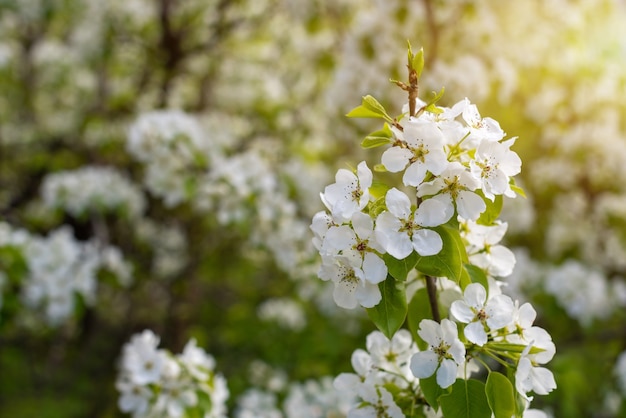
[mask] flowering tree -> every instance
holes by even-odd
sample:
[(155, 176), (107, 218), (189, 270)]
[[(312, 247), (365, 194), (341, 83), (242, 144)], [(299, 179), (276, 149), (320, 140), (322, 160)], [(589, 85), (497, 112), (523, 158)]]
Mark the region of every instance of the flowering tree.
[[(620, 416), (626, 413), (623, 323), (626, 318), (625, 111), (626, 13), (622, 0), (531, 0), (504, 4), (500, 0), (412, 0), (311, 2), (302, 0), (9, 0), (0, 2), (0, 405), (5, 416), (118, 416), (139, 413), (202, 414), (211, 412), (210, 395), (216, 389), (216, 410), (238, 417), (345, 416), (371, 413), (379, 397), (390, 413), (409, 413), (408, 380), (417, 403), (439, 404), (421, 393), (428, 384), (447, 383), (453, 364), (467, 368), (458, 376), (486, 383), (506, 374), (516, 398), (550, 391), (548, 374), (542, 369), (553, 351), (551, 336), (560, 354), (549, 364), (560, 389), (532, 401), (549, 416), (588, 417)], [(202, 367), (207, 375), (227, 376), (230, 395), (193, 376), (180, 357), (191, 340), (215, 357), (215, 367)], [(430, 52), (416, 90), (407, 81), (398, 43), (409, 34)], [(151, 383), (129, 383), (127, 352), (170, 359)], [(388, 329), (368, 337), (392, 299), (406, 300), (407, 317), (392, 336)], [(405, 103), (404, 109), (383, 112), (370, 98), (367, 105), (374, 108), (367, 119), (344, 118), (354, 99), (370, 93), (379, 103)], [(373, 366), (407, 377), (361, 387)], [(462, 268), (436, 270), (437, 261), (455, 257), (449, 250), (458, 248)], [(346, 354), (365, 343), (352, 358), (354, 376), (337, 379), (342, 392), (332, 386), (337, 371), (349, 371), (351, 357)], [(434, 103), (423, 93), (446, 86), (446, 94)], [(148, 329), (155, 335), (140, 351), (135, 341)], [(387, 346), (402, 359), (395, 365), (383, 358)], [(507, 354), (503, 344), (535, 347)], [(509, 179), (514, 176), (528, 198), (510, 198), (520, 192)], [(360, 149), (354, 137), (373, 131)], [(339, 157), (355, 163), (336, 172)], [(500, 126), (524, 140), (506, 139)], [(386, 74), (403, 81), (390, 89)], [(433, 278), (436, 295), (430, 296), (427, 276)], [(410, 92), (417, 100), (412, 112), (406, 97)], [(158, 396), (174, 388), (181, 396)], [(438, 300), (439, 322), (430, 301)], [(442, 390), (451, 396), (457, 382)], [(421, 414), (441, 414), (425, 406)]]
[[(437, 107), (444, 89), (424, 101), (419, 99), (419, 81), (424, 66), (423, 49), (414, 54), (408, 46), (408, 82), (393, 81), (409, 95), (401, 116), (392, 117), (376, 99), (369, 95), (347, 116), (384, 119), (383, 128), (367, 136), (361, 144), (365, 149), (387, 146), (375, 171), (401, 173), (406, 193), (390, 186), (387, 181), (373, 182), (373, 174), (365, 162), (359, 163), (355, 174), (343, 168), (337, 172), (336, 181), (320, 194), (328, 211), (316, 213), (311, 226), (323, 263), (319, 272), (320, 279), (334, 282), (334, 301), (344, 308), (366, 307), (370, 318), (380, 331), (368, 335), (368, 352), (356, 350), (351, 361), (357, 374), (342, 374), (335, 381), (336, 388), (351, 392), (359, 400), (349, 412), (348, 417), (416, 417), (436, 413), (449, 417), (521, 417), (531, 403), (530, 391), (544, 396), (557, 387), (552, 372), (541, 366), (553, 358), (555, 347), (549, 334), (543, 329), (533, 325), (536, 313), (530, 304), (519, 305), (501, 292), (499, 278), (511, 274), (515, 260), (511, 251), (498, 244), (507, 227), (498, 218), (505, 197), (514, 197), (521, 192), (512, 177), (520, 172), (521, 160), (510, 148), (515, 139), (505, 140), (505, 134), (495, 120), (481, 117), (475, 105), (464, 99), (450, 108)], [(486, 383), (470, 377), (481, 369)], [(411, 332), (401, 329), (407, 319)]]

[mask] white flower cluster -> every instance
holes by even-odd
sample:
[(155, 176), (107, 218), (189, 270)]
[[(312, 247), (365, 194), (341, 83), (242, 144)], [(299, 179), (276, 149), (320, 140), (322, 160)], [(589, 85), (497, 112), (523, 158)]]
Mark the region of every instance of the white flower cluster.
[[(551, 337), (546, 330), (532, 325), (536, 317), (536, 312), (530, 304), (526, 303), (520, 306), (512, 301), (510, 297), (500, 294), (490, 294), (488, 299), (486, 290), (480, 283), (472, 283), (465, 288), (463, 300), (454, 301), (450, 308), (451, 315), (458, 321), (467, 324), (464, 328), (464, 335), (468, 341), (479, 346), (485, 345), (487, 341), (506, 342), (526, 346), (517, 362), (515, 378), (517, 391), (528, 400), (527, 393), (532, 391), (543, 396), (557, 387), (551, 371), (538, 365), (547, 363), (553, 358), (556, 349)], [(529, 352), (534, 348), (539, 349), (537, 353)]]
[(352, 355), (352, 365), (356, 373), (341, 373), (334, 381), (335, 388), (340, 392), (357, 399), (348, 414), (348, 418), (375, 418), (381, 416), (393, 418), (403, 418), (404, 414), (386, 387), (390, 383), (401, 389), (405, 389), (411, 392), (415, 392), (417, 385), (417, 380), (410, 371), (409, 364), (411, 357), (417, 353), (418, 349), (409, 332), (405, 330), (399, 330), (390, 341), (380, 331), (374, 331), (367, 336), (366, 345), (367, 351), (358, 348)]
[(188, 416), (189, 411), (194, 410), (203, 418), (226, 418), (226, 408), (225, 403), (229, 395), (225, 378), (214, 372), (215, 360), (201, 348), (197, 347), (195, 339), (191, 339), (184, 348), (182, 353), (175, 356), (165, 349), (158, 349), (160, 338), (148, 329), (139, 334), (133, 335), (130, 341), (123, 348), (119, 374), (115, 385), (120, 394), (118, 405), (121, 411), (132, 414), (133, 418), (164, 416), (175, 418)]
[[(379, 303), (381, 295), (377, 285), (387, 277), (387, 267), (381, 256), (386, 253), (399, 260), (404, 259), (414, 252), (424, 257), (439, 254), (443, 246), (442, 238), (434, 228), (448, 222), (456, 214), (463, 220), (474, 223), (487, 208), (486, 200), (493, 202), (497, 196), (516, 197), (511, 187), (511, 178), (521, 171), (521, 160), (511, 148), (515, 139), (503, 141), (505, 135), (496, 120), (481, 117), (475, 105), (464, 99), (450, 108), (442, 108), (440, 113), (421, 112), (417, 117), (408, 117), (390, 127), (390, 147), (382, 155), (382, 165), (392, 173), (403, 172), (402, 180), (405, 187), (412, 190), (412, 197), (393, 187), (385, 193), (382, 213), (375, 210), (371, 190), (373, 175), (365, 162), (359, 163), (356, 174), (346, 169), (338, 170), (334, 183), (326, 187), (321, 197), (329, 212), (317, 212), (310, 227), (315, 234), (314, 243), (322, 258), (323, 264), (318, 274), (321, 279), (335, 283), (334, 299), (339, 306), (353, 308), (359, 305), (370, 308)], [(475, 232), (467, 237), (471, 246), (483, 249), (500, 240), (507, 227), (483, 228), (474, 226)], [(475, 251), (474, 258), (482, 267), (505, 252), (504, 266), (493, 266), (493, 275), (506, 275), (512, 267), (512, 254), (503, 247), (494, 248), (494, 258), (487, 252)], [(419, 101), (417, 106), (424, 108), (427, 104)]]
[[(440, 323), (427, 319), (421, 321), (417, 333), (428, 346), (425, 350), (419, 351), (408, 331), (401, 329), (389, 341), (382, 333), (375, 331), (367, 337), (367, 351), (357, 349), (352, 356), (352, 364), (356, 373), (342, 373), (335, 379), (335, 388), (340, 391), (347, 391), (359, 397), (359, 402), (355, 404), (348, 417), (377, 417), (376, 413), (382, 410), (390, 417), (404, 417), (403, 413), (395, 401), (406, 396), (410, 400), (420, 393), (419, 379), (425, 379), (435, 375), (437, 384), (444, 389), (450, 387), (458, 377), (467, 379), (471, 373), (478, 371), (478, 366), (472, 359), (475, 355), (472, 350), (490, 343), (519, 345), (520, 352), (512, 365), (515, 371), (515, 382), (518, 393), (529, 403), (532, 399), (530, 391), (543, 396), (557, 387), (551, 371), (541, 366), (551, 360), (556, 351), (550, 335), (543, 329), (533, 325), (537, 313), (529, 303), (520, 306), (505, 295), (496, 293), (487, 297), (487, 290), (480, 283), (472, 283), (466, 287), (462, 298), (453, 302), (450, 307), (451, 319), (443, 319)], [(463, 342), (459, 336), (458, 323), (463, 324)], [(399, 389), (392, 394), (388, 390), (391, 384)]]
[(44, 178), (41, 193), (45, 205), (52, 208), (59, 208), (76, 217), (98, 213), (108, 213), (113, 212), (123, 214), (132, 219), (142, 215), (146, 204), (144, 196), (139, 188), (115, 169), (108, 167), (87, 166), (79, 169), (57, 172), (49, 174)]
[(27, 268), (27, 272), (22, 284), (22, 298), (25, 305), (33, 310), (42, 309), (46, 320), (51, 326), (56, 326), (71, 317), (76, 307), (76, 298), (80, 297), (87, 306), (95, 304), (97, 289), (97, 274), (100, 269), (105, 269), (113, 273), (122, 285), (128, 285), (132, 279), (132, 268), (123, 258), (118, 248), (111, 246), (105, 246), (95, 242), (80, 242), (75, 239), (70, 228), (64, 227), (51, 232), (46, 238), (31, 235), (23, 231), (12, 233), (13, 238), (4, 244), (0, 238), (0, 246), (9, 245), (16, 247), (23, 255)]
[(205, 133), (197, 121), (190, 116), (180, 111), (168, 110), (170, 111), (155, 111), (142, 114), (129, 129), (127, 148), (128, 152), (139, 161), (145, 164), (145, 182), (150, 192), (164, 199), (165, 206), (172, 207), (189, 199), (192, 195), (194, 187), (194, 177), (205, 170), (207, 164), (213, 161), (215, 155), (219, 150)]

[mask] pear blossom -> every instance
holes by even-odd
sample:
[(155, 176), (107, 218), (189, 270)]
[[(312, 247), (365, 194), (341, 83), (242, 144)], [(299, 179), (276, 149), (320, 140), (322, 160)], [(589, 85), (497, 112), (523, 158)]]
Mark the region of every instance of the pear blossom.
[(336, 182), (326, 187), (322, 197), (322, 199), (331, 210), (333, 216), (337, 216), (347, 220), (351, 218), (354, 213), (365, 208), (369, 200), (369, 188), (372, 186), (373, 174), (364, 161), (358, 164), (356, 174), (346, 169), (339, 169), (336, 174), (335, 179)]
[(374, 387), (375, 386), (365, 384), (360, 387), (357, 394), (362, 398), (363, 403), (356, 408), (351, 409), (348, 413), (347, 418), (404, 418), (405, 416), (400, 408), (395, 402), (390, 392), (382, 386)]
[(333, 293), (333, 297), (338, 306), (348, 309), (353, 309), (359, 304), (364, 307), (370, 308), (378, 304), (382, 297), (378, 286), (365, 279), (365, 275), (362, 269), (351, 265), (350, 261), (344, 257), (342, 256), (336, 258), (335, 262), (331, 264), (321, 266), (318, 275), (322, 280), (329, 280), (333, 282), (335, 286)]
[(373, 365), (381, 371), (389, 372), (382, 380), (391, 381), (399, 387), (405, 387), (412, 377), (409, 365), (411, 356), (418, 351), (416, 344), (413, 341), (410, 332), (405, 329), (400, 329), (392, 336), (391, 340), (386, 337), (379, 331), (375, 331), (369, 334), (366, 339), (366, 345), (367, 349), (370, 354)]
[(487, 300), (487, 293), (485, 288), (479, 283), (472, 283), (465, 288), (463, 300), (454, 301), (450, 307), (450, 311), (455, 318), (460, 321), (467, 324), (464, 329), (464, 334), (469, 341), (480, 346), (484, 345), (488, 341), (488, 336), (485, 327), (490, 330), (496, 330), (506, 327), (512, 320), (513, 310), (514, 306), (513, 301), (507, 295), (497, 295)]
[(133, 416), (143, 416), (148, 410), (149, 406), (149, 402), (152, 397), (152, 392), (148, 387), (134, 383), (126, 379), (120, 379), (115, 383), (116, 388), (121, 394), (118, 400), (118, 406), (121, 411), (125, 413), (133, 413)]
[(376, 223), (376, 237), (382, 246), (389, 254), (398, 259), (404, 259), (414, 251), (423, 256), (429, 256), (439, 253), (443, 246), (443, 241), (437, 232), (428, 228), (443, 224), (449, 220), (453, 213), (453, 208), (446, 206), (438, 201), (432, 199), (424, 200), (413, 213), (408, 196), (395, 188), (391, 188), (386, 195), (387, 211), (382, 212), (378, 217)]
[(362, 349), (356, 349), (351, 356), (351, 365), (356, 373), (341, 373), (334, 379), (333, 386), (339, 391), (355, 394), (358, 388), (374, 370), (373, 360), (368, 352)]
[(458, 213), (463, 219), (476, 220), (486, 208), (486, 204), (482, 198), (473, 191), (480, 187), (480, 182), (458, 162), (454, 162), (449, 164), (447, 169), (442, 172), (440, 176), (429, 182), (424, 183), (417, 188), (417, 197), (432, 196), (432, 199), (441, 203), (445, 206), (447, 211), (454, 210), (455, 206)]
[(515, 383), (517, 391), (528, 400), (527, 393), (531, 391), (539, 395), (546, 395), (556, 388), (556, 383), (552, 372), (546, 368), (535, 366), (528, 355), (532, 344), (529, 344), (523, 352), (518, 363), (515, 375)]
[(132, 336), (130, 343), (125, 344), (123, 351), (123, 366), (129, 373), (131, 382), (142, 385), (155, 382), (159, 380), (163, 369), (167, 360), (165, 353), (157, 348), (160, 338), (150, 330), (145, 330), (140, 334)]
[(129, 343), (124, 346), (120, 363), (121, 369), (115, 385), (120, 394), (118, 405), (123, 412), (131, 413), (138, 418), (160, 416), (165, 416), (174, 418), (186, 416), (190, 408), (198, 405), (200, 394), (211, 398), (210, 408), (205, 411), (205, 417), (218, 418), (225, 418), (226, 414), (225, 404), (229, 394), (225, 381), (222, 376), (214, 374), (214, 359), (198, 346), (193, 338), (186, 344), (182, 354), (175, 355), (164, 349), (158, 349), (159, 337), (150, 330), (146, 330), (139, 334), (134, 335)]
[(474, 158), (470, 162), (470, 171), (482, 184), (481, 188), (486, 198), (493, 201), (496, 195), (505, 195), (509, 197), (515, 197), (515, 193), (513, 192), (509, 183), (510, 178), (521, 172), (521, 160), (517, 153), (509, 149), (515, 141), (515, 138), (504, 142), (486, 141), (481, 142), (476, 150)]
[(530, 303), (525, 303), (521, 306), (518, 306), (518, 302), (516, 301), (513, 312), (513, 321), (508, 325), (509, 335), (505, 338), (508, 342), (520, 344), (530, 344), (534, 347), (541, 349), (540, 353), (528, 354), (529, 359), (538, 364), (544, 364), (550, 361), (556, 352), (556, 348), (549, 333), (542, 328), (532, 325), (536, 317), (536, 312)]
[(423, 181), (427, 172), (438, 175), (445, 169), (448, 163), (446, 154), (444, 150), (444, 136), (435, 124), (411, 118), (404, 125), (404, 132), (392, 126), (392, 131), (396, 139), (393, 146), (385, 151), (382, 156), (382, 163), (389, 172), (397, 172), (407, 169), (403, 176), (403, 182), (405, 186), (419, 186)]
[(376, 284), (386, 279), (387, 273), (387, 267), (382, 259), (377, 253), (386, 253), (385, 249), (378, 242), (374, 233), (374, 226), (373, 221), (370, 216), (361, 212), (357, 212), (353, 214), (351, 221), (351, 226), (346, 225), (331, 227), (325, 235), (320, 253), (322, 254), (323, 259), (340, 255), (347, 259), (352, 266), (362, 269), (365, 279), (371, 283)]
[(202, 348), (198, 347), (195, 338), (191, 338), (185, 346), (182, 353), (177, 356), (180, 361), (191, 375), (199, 380), (206, 380), (209, 376), (209, 372), (213, 370), (215, 366), (215, 361), (213, 357), (205, 352)]
[(508, 228), (508, 224), (497, 220), (494, 225), (488, 226), (469, 221), (463, 221), (462, 235), (469, 244), (467, 248), (470, 263), (471, 263), (481, 268), (492, 277), (505, 277), (510, 275), (513, 271), (516, 261), (515, 256), (511, 250), (503, 246), (498, 244), (504, 236)]
[(198, 397), (196, 391), (191, 382), (182, 381), (178, 379), (171, 379), (164, 382), (155, 404), (155, 410), (161, 412), (166, 416), (173, 418), (179, 418), (185, 416), (185, 410), (189, 407), (196, 405), (198, 401)]
[(445, 389), (453, 384), (456, 378), (458, 366), (464, 363), (465, 359), (465, 347), (458, 337), (457, 324), (445, 318), (439, 323), (429, 319), (425, 319), (420, 322), (420, 326), (418, 333), (421, 338), (429, 344), (429, 350), (416, 353), (412, 356), (410, 367), (414, 376), (418, 378), (427, 378), (436, 373), (436, 380), (439, 386)]
[(476, 105), (470, 103), (466, 97), (466, 105), (462, 112), (462, 117), (469, 127), (470, 129), (470, 134), (466, 141), (471, 144), (470, 146), (475, 147), (479, 141), (498, 141), (504, 138), (505, 134), (497, 121), (489, 117), (481, 118), (481, 116)]

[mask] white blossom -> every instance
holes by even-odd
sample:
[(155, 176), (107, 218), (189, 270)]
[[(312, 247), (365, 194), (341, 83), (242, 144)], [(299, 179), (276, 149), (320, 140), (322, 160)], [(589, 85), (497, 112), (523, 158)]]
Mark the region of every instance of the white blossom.
[(496, 331), (505, 327), (512, 322), (512, 318), (514, 305), (512, 300), (507, 295), (497, 295), (487, 300), (487, 293), (485, 288), (480, 283), (472, 283), (465, 288), (463, 300), (458, 300), (452, 303), (450, 311), (455, 318), (460, 321), (467, 324), (464, 329), (464, 334), (469, 341), (481, 346), (487, 343), (488, 336), (485, 326), (491, 331)]
[(355, 212), (360, 211), (365, 208), (369, 200), (370, 195), (369, 190), (372, 184), (373, 174), (364, 161), (358, 164), (356, 174), (346, 169), (339, 169), (336, 174), (334, 183), (326, 187), (323, 194), (323, 200), (331, 210), (332, 214), (345, 220), (350, 219)]
[(443, 242), (438, 232), (427, 228), (440, 225), (448, 221), (453, 213), (453, 208), (444, 205), (433, 199), (424, 200), (415, 211), (411, 211), (411, 204), (407, 195), (393, 187), (386, 194), (387, 211), (381, 212), (376, 221), (376, 236), (381, 245), (389, 254), (398, 259), (404, 259), (414, 251), (423, 256), (427, 256), (439, 253), (443, 246)]
[(395, 138), (394, 145), (382, 154), (382, 163), (389, 172), (398, 172), (406, 169), (403, 176), (403, 183), (407, 186), (419, 186), (423, 181), (427, 172), (437, 175), (443, 171), (448, 163), (446, 154), (444, 150), (444, 136), (435, 124), (411, 118), (404, 123), (404, 131), (391, 127)]
[(436, 200), (444, 205), (446, 211), (454, 210), (456, 208), (458, 215), (465, 219), (476, 220), (486, 208), (486, 204), (482, 198), (473, 191), (480, 187), (480, 182), (458, 162), (454, 162), (449, 164), (447, 169), (439, 176), (429, 182), (424, 183), (418, 187), (417, 196), (421, 197), (433, 195), (432, 200)]
[(419, 378), (427, 378), (436, 373), (436, 380), (439, 386), (445, 389), (453, 384), (457, 375), (457, 367), (465, 362), (465, 347), (458, 337), (457, 324), (447, 319), (443, 319), (440, 324), (432, 320), (425, 319), (420, 322), (420, 327), (418, 331), (419, 336), (429, 345), (429, 350), (416, 353), (412, 356), (410, 367), (413, 374)]

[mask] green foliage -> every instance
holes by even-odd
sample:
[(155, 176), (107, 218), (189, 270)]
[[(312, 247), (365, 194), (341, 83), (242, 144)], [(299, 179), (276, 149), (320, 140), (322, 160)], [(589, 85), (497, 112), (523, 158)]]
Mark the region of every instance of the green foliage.
[(515, 413), (515, 392), (513, 386), (508, 378), (502, 374), (497, 372), (490, 372), (487, 378), (485, 391), (486, 389), (487, 400), (495, 418), (511, 418)]
[(420, 349), (424, 350), (428, 348), (428, 344), (418, 335), (419, 325), (423, 319), (433, 319), (427, 289), (425, 288), (420, 288), (414, 294), (408, 306), (408, 325), (414, 340)]
[(409, 256), (401, 260), (399, 260), (387, 253), (383, 255), (383, 259), (388, 269), (389, 274), (397, 280), (400, 281), (405, 281), (409, 273), (416, 265), (418, 259), (418, 255), (416, 252), (412, 252)]
[(485, 391), (485, 384), (479, 381), (472, 379), (466, 380), (462, 379), (458, 379), (452, 386), (451, 393), (442, 395), (439, 399), (443, 413), (446, 418), (491, 418), (491, 412)]
[[(464, 267), (467, 273), (471, 283), (480, 283), (488, 291), (489, 287), (488, 280), (487, 276), (483, 269), (471, 264), (465, 264)], [(467, 282), (464, 286), (461, 282), (461, 288), (464, 289), (468, 283)]]
[(503, 196), (499, 195), (495, 196), (494, 201), (492, 201), (484, 196), (483, 192), (481, 190), (477, 190), (475, 193), (479, 194), (484, 200), (486, 205), (486, 209), (480, 216), (476, 222), (483, 225), (493, 225), (498, 218), (501, 212), (503, 205)]
[(428, 378), (423, 379), (419, 379), (421, 391), (429, 405), (437, 411), (439, 410), (439, 400), (442, 395), (449, 393), (449, 389), (442, 389), (436, 381), (436, 374)]
[(362, 142), (361, 141), (361, 146), (366, 149), (370, 148), (374, 148), (390, 144), (393, 134), (388, 124), (385, 122), (383, 129), (373, 132), (366, 136)]
[(382, 118), (389, 122), (392, 122), (392, 118), (389, 116), (384, 108), (373, 96), (368, 95), (363, 97), (361, 105), (351, 110), (346, 116), (352, 118)]
[(395, 333), (404, 324), (408, 309), (406, 298), (404, 283), (395, 279), (389, 274), (386, 279), (378, 285), (381, 292), (382, 298), (381, 302), (372, 308), (368, 308), (367, 311), (369, 317), (377, 327), (387, 338), (391, 339)]

